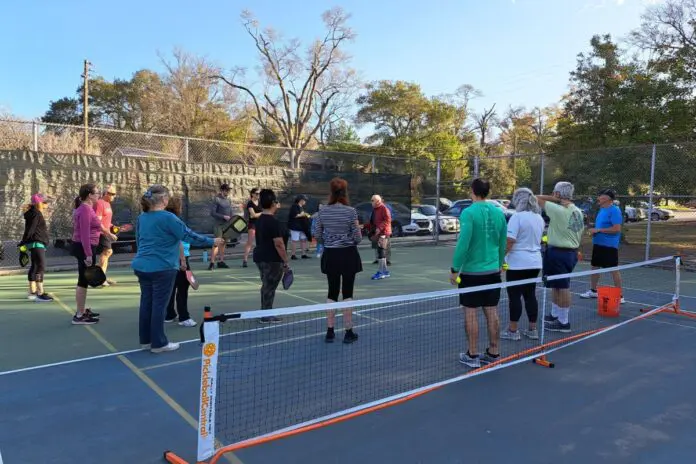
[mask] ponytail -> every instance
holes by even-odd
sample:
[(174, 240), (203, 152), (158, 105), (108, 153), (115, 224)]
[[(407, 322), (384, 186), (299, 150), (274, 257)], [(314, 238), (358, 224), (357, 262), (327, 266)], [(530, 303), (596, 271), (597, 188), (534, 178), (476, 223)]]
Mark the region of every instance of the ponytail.
[(96, 189), (96, 185), (92, 183), (84, 184), (80, 187), (78, 197), (75, 198), (74, 203), (74, 209), (77, 209), (89, 196)]

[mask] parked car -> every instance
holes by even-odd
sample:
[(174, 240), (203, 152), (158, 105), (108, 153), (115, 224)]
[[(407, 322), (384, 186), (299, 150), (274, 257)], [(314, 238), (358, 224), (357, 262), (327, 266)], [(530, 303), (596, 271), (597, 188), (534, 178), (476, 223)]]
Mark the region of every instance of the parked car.
[(403, 227), (404, 234), (427, 235), (432, 235), (434, 229), (433, 222), (429, 218), (424, 215), (412, 210), (411, 213), (411, 222)]
[[(448, 198), (440, 197), (439, 202), (439, 208), (441, 212), (443, 212), (450, 208), (454, 204)], [(437, 206), (437, 197), (427, 197), (422, 199), (422, 205), (428, 205)]]
[[(459, 218), (441, 213), (439, 216), (439, 233), (455, 233), (459, 232)], [(431, 205), (413, 205), (412, 210), (412, 214), (419, 214), (423, 215), (434, 224), (437, 219), (437, 210), (435, 206)]]
[(669, 210), (655, 206), (643, 201), (639, 203), (639, 206), (644, 209), (649, 216), (652, 221), (668, 220), (674, 217), (674, 213), (670, 210)]
[[(453, 206), (445, 212), (446, 215), (453, 216), (459, 218), (463, 210), (467, 208), (473, 204), (473, 200), (459, 200), (455, 201)], [(504, 215), (507, 221), (509, 221), (510, 217), (514, 214), (514, 210), (503, 207), (503, 205), (498, 202), (494, 200), (485, 200), (489, 203), (500, 209), (500, 210)]]
[[(392, 236), (396, 237), (400, 237), (404, 235), (404, 226), (411, 223), (411, 210), (404, 204), (396, 202), (385, 202), (386, 206), (390, 209), (392, 217)], [(372, 203), (368, 202), (364, 202), (353, 206), (358, 214), (359, 223), (362, 225), (364, 235), (368, 232), (371, 215), (373, 211)]]
[(647, 214), (645, 210), (641, 208), (630, 206), (624, 206), (624, 222), (628, 223), (629, 222), (636, 222), (644, 220), (647, 218)]

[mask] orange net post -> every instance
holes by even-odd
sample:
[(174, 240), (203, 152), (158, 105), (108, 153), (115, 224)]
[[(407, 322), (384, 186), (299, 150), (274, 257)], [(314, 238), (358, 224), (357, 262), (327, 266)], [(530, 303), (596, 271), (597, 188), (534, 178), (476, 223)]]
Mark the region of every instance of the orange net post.
[(543, 367), (552, 368), (556, 367), (554, 363), (549, 361), (546, 355), (543, 355), (539, 357), (534, 359), (533, 358), (533, 363), (541, 366)]

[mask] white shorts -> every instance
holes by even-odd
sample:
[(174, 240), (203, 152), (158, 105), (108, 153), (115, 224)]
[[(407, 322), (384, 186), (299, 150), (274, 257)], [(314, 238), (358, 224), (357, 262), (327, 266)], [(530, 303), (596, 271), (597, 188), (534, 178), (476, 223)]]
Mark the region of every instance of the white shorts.
[(291, 240), (295, 242), (300, 241), (305, 241), (308, 239), (307, 238), (304, 232), (299, 231), (291, 230)]

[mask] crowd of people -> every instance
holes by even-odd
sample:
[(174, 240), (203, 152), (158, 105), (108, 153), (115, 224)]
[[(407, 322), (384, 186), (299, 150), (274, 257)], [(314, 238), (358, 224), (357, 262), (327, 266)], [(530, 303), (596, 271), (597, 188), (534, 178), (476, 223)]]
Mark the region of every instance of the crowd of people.
[[(520, 188), (514, 192), (511, 202), (516, 212), (507, 222), (503, 213), (487, 200), (492, 186), (485, 179), (475, 179), (471, 184), (471, 206), (463, 210), (460, 217), (460, 232), (453, 255), (450, 282), (461, 289), (484, 287), (458, 294), (464, 313), (467, 351), (460, 354), (460, 362), (475, 368), (500, 358), (499, 340), (539, 339), (536, 279), (539, 275), (556, 276), (572, 273), (578, 262), (582, 236), (585, 230), (584, 215), (573, 202), (574, 186), (568, 182), (557, 182), (551, 196), (535, 195), (530, 189)], [(326, 279), (328, 303), (354, 300), (356, 275), (364, 270), (358, 249), (363, 234), (356, 209), (350, 206), (347, 180), (335, 177), (328, 186), (328, 200), (312, 216), (304, 210), (307, 198), (299, 194), (291, 206), (286, 229), (276, 215), (281, 203), (272, 189), (251, 189), (245, 208), (248, 237), (241, 266), (247, 267), (250, 254), (259, 272), (261, 311), (272, 309), (277, 289), (295, 259), (309, 259), (309, 246), (314, 236), (321, 249), (320, 268)], [(194, 233), (181, 219), (181, 199), (173, 196), (163, 185), (153, 185), (143, 195), (140, 202), (142, 213), (136, 221), (137, 252), (131, 264), (140, 285), (139, 340), (142, 347), (156, 353), (176, 350), (180, 346), (167, 340), (164, 324), (178, 321), (181, 326), (194, 328), (197, 324), (188, 311), (188, 291), (190, 284), (190, 249), (192, 245), (211, 249), (209, 269), (230, 267), (224, 261), (225, 231), (234, 217), (229, 185), (223, 183), (213, 201), (211, 215), (215, 221), (213, 238)], [(101, 192), (95, 184), (89, 183), (81, 186), (74, 204), (71, 253), (77, 260), (76, 310), (71, 323), (78, 325), (98, 324), (100, 315), (87, 306), (87, 291), (94, 279), (88, 273), (97, 267), (103, 274), (100, 285), (115, 285), (116, 281), (106, 276), (115, 236), (111, 204), (117, 192), (111, 184)], [(43, 194), (34, 194), (24, 212), (25, 230), (20, 244), (30, 252), (31, 265), (28, 272), (29, 299), (42, 302), (53, 301), (44, 289), (45, 255), (49, 235), (43, 214), (47, 200)], [(615, 193), (608, 189), (600, 192), (598, 199), (600, 209), (594, 228), (589, 230), (593, 237), (592, 268), (617, 267), (622, 215), (614, 204)], [(373, 195), (370, 237), (379, 267), (372, 280), (389, 278), (391, 224), (391, 212), (379, 195)], [(546, 284), (552, 291), (552, 310), (543, 320), (544, 330), (570, 333), (571, 292), (569, 278), (549, 279)], [(508, 326), (501, 333), (498, 312), (503, 276), (507, 282), (528, 281), (506, 287), (509, 304)], [(352, 323), (352, 311), (343, 309), (344, 344), (359, 340)], [(488, 333), (488, 346), (483, 354), (478, 352), (479, 330), (478, 312), (483, 309)], [(330, 344), (336, 339), (335, 311), (328, 311), (325, 341)], [(596, 299), (598, 279), (592, 275), (591, 288), (580, 297)], [(281, 319), (274, 316), (260, 316), (259, 323), (279, 323)], [(528, 322), (525, 329), (518, 327), (524, 308)], [(620, 272), (613, 272), (614, 286), (621, 287)], [(548, 230), (542, 217), (542, 209), (549, 219)], [(542, 238), (547, 239), (546, 250), (542, 254)]]
[[(527, 188), (520, 188), (514, 192), (511, 202), (516, 211), (507, 224), (503, 212), (486, 201), (491, 189), (490, 182), (476, 178), (471, 185), (472, 206), (463, 211), (460, 218), (460, 234), (453, 257), (450, 280), (460, 288), (484, 287), (483, 289), (460, 293), (460, 304), (464, 311), (468, 350), (460, 354), (460, 362), (475, 369), (500, 359), (499, 340), (504, 339), (518, 341), (524, 336), (530, 339), (538, 339), (538, 302), (536, 296), (536, 279), (541, 272), (545, 276), (564, 276), (573, 272), (578, 262), (582, 238), (585, 228), (583, 212), (573, 203), (574, 186), (568, 182), (557, 182), (551, 196), (537, 195)], [(608, 189), (599, 192), (598, 201), (601, 208), (594, 227), (589, 231), (593, 238), (592, 269), (618, 267), (618, 249), (623, 218), (614, 204), (615, 193)], [(570, 316), (572, 299), (569, 277), (559, 277), (546, 280), (546, 286), (552, 290), (551, 313), (544, 316), (543, 330), (566, 333), (571, 332)], [(507, 328), (501, 332), (498, 311), (503, 273), (507, 282), (527, 282), (506, 286), (509, 305), (509, 320)], [(488, 346), (483, 354), (478, 352), (479, 328), (478, 311), (483, 309), (488, 333)], [(590, 290), (580, 296), (584, 298), (597, 298), (597, 278), (593, 276)], [(546, 240), (546, 250), (542, 253), (545, 223), (541, 215), (542, 209), (549, 219)], [(528, 321), (527, 329), (520, 331), (519, 323), (524, 307)], [(620, 273), (612, 272), (615, 286), (621, 287)]]

